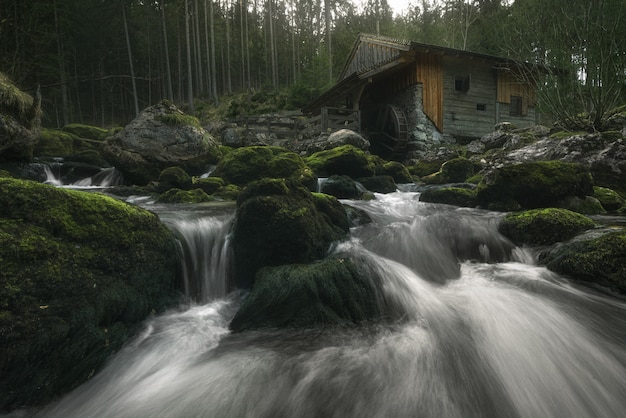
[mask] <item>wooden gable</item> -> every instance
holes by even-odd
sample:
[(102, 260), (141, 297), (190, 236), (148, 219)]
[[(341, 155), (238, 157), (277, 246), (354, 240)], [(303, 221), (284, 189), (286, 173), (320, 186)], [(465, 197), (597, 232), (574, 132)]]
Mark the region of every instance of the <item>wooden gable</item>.
[(402, 41), (361, 34), (357, 40), (338, 80), (341, 81), (353, 74), (362, 74), (374, 70), (384, 71), (386, 64), (390, 64), (403, 59), (403, 55), (410, 50), (410, 43)]

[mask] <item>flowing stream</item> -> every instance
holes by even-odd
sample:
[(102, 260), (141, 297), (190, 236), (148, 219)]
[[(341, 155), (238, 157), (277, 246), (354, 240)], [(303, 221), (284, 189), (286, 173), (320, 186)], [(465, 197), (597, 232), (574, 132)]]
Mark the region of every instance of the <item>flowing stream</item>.
[(364, 270), (382, 279), (382, 296), (398, 315), (398, 321), (353, 327), (311, 330), (272, 330), (232, 334), (227, 327), (244, 296), (229, 286), (232, 259), (228, 235), (233, 209), (210, 213), (163, 207), (155, 210), (179, 237), (184, 255), (186, 289), (197, 302), (146, 321), (143, 332), (117, 354), (99, 374), (39, 415), (43, 417), (546, 417), (623, 417), (626, 405), (626, 302), (572, 284), (537, 264), (532, 250), (516, 247), (496, 231), (499, 214), (418, 202), (418, 193), (401, 192), (377, 196), (378, 200), (347, 202), (369, 213), (374, 223), (353, 228), (349, 238), (331, 250), (358, 261)]

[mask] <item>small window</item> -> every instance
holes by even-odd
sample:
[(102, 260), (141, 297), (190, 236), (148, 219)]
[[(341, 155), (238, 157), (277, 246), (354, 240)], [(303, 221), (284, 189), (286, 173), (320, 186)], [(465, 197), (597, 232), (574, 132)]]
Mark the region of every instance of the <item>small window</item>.
[(465, 76), (460, 76), (456, 75), (454, 79), (454, 88), (455, 92), (460, 92), (465, 93), (469, 91), (470, 85), (470, 77), (469, 75)]
[(476, 110), (479, 111), (486, 111), (486, 104), (477, 104), (476, 106)]
[(520, 96), (511, 96), (510, 99), (510, 116), (523, 116), (523, 112), (522, 97)]

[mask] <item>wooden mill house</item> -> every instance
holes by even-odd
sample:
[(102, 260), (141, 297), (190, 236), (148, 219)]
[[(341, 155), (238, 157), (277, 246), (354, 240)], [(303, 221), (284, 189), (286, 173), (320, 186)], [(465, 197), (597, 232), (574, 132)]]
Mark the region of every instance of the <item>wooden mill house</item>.
[(495, 123), (509, 121), (520, 128), (536, 124), (535, 91), (524, 65), (504, 58), (449, 48), (393, 39), (376, 35), (360, 34), (335, 85), (303, 109), (305, 113), (321, 116), (323, 128), (330, 126), (328, 121), (345, 119), (352, 129), (368, 133), (373, 147), (378, 146), (379, 150), (400, 154), (409, 141), (439, 142), (448, 139), (453, 140), (477, 138), (493, 131)]

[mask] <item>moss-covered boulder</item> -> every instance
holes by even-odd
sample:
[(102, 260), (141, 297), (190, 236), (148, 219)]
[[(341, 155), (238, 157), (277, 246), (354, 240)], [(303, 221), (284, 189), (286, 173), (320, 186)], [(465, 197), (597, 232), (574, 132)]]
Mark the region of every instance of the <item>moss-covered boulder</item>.
[(253, 288), (230, 324), (230, 328), (236, 332), (262, 328), (307, 328), (348, 324), (354, 324), (381, 317), (382, 312), (377, 295), (377, 289), (372, 280), (359, 273), (354, 263), (348, 259), (330, 258), (319, 262), (303, 265), (287, 265), (276, 267), (266, 267), (259, 271)]
[(198, 188), (202, 190), (209, 195), (216, 193), (218, 190), (226, 185), (225, 181), (219, 177), (214, 177), (209, 177), (199, 178), (197, 177), (192, 180), (193, 184), (192, 188)]
[(591, 284), (600, 286), (626, 295), (626, 230), (621, 230), (604, 234), (599, 237), (592, 235), (583, 239), (577, 239), (555, 247), (541, 256), (540, 261), (545, 264), (547, 268), (560, 274)]
[(446, 204), (463, 207), (470, 207), (472, 208), (477, 206), (476, 194), (474, 190), (468, 188), (456, 187), (441, 187), (437, 188), (433, 188), (422, 191), (419, 198), (421, 202)]
[(564, 242), (574, 237), (584, 231), (594, 227), (595, 223), (589, 218), (581, 214), (564, 209), (552, 208), (545, 208), (507, 214), (500, 223), (498, 228), (501, 233), (517, 244), (540, 245), (551, 245), (558, 242)]
[(163, 193), (158, 197), (157, 202), (160, 203), (176, 204), (177, 203), (200, 203), (214, 201), (215, 199), (207, 194), (201, 189), (198, 188), (190, 190), (183, 190), (176, 188), (172, 188)]
[(183, 169), (179, 167), (168, 167), (161, 172), (158, 179), (158, 191), (165, 191), (169, 189), (176, 188), (184, 190), (189, 190), (192, 186), (192, 179), (187, 172)]
[(462, 182), (474, 175), (474, 163), (463, 157), (457, 157), (442, 164), (440, 170), (437, 172), (429, 175), (422, 178), (422, 181), (428, 184), (436, 184), (457, 183)]
[(557, 206), (560, 201), (570, 196), (576, 196), (582, 198), (593, 194), (593, 185), (591, 175), (582, 165), (557, 161), (541, 161), (505, 166), (487, 173), (477, 188), (477, 198), (480, 205), (486, 208), (506, 211)]
[(121, 171), (129, 182), (141, 186), (157, 179), (161, 171), (172, 166), (180, 167), (191, 175), (200, 175), (206, 172), (209, 165), (216, 163), (221, 155), (218, 145), (214, 138), (202, 128), (196, 118), (186, 115), (170, 102), (165, 100), (142, 111), (138, 117), (113, 136), (108, 137), (103, 143), (101, 149), (104, 158)]
[[(306, 263), (321, 259), (326, 255), (331, 243), (345, 237), (348, 230), (347, 214), (343, 213), (343, 219), (340, 223), (335, 217), (342, 205), (335, 199), (322, 202), (296, 181), (288, 182), (281, 179), (266, 179), (252, 183), (244, 190), (238, 202), (233, 234), (233, 248), (237, 265), (236, 278), (239, 287), (248, 288), (252, 285), (256, 272), (264, 266), (276, 266), (285, 264)], [(337, 209), (332, 213), (323, 207), (331, 205)]]
[(339, 147), (314, 153), (305, 159), (306, 164), (320, 177), (327, 177), (333, 175), (344, 175), (355, 178), (369, 177), (375, 175), (375, 165), (370, 156), (362, 150), (351, 145), (345, 145)]
[(63, 157), (73, 154), (74, 150), (74, 143), (80, 139), (77, 136), (71, 133), (53, 129), (42, 129), (38, 140), (34, 150), (34, 156)]
[(397, 191), (398, 187), (392, 176), (386, 175), (380, 175), (376, 176), (357, 179), (365, 189), (372, 192), (383, 193), (392, 193)]
[(323, 193), (334, 196), (340, 199), (359, 199), (362, 193), (358, 185), (351, 177), (343, 175), (332, 175), (322, 182), (321, 181), (320, 190)]
[(74, 153), (68, 156), (64, 160), (67, 162), (73, 162), (86, 164), (103, 168), (108, 168), (112, 166), (104, 159), (99, 151), (95, 149), (86, 149)]
[(625, 200), (620, 194), (613, 190), (605, 187), (594, 186), (594, 195), (599, 201), (603, 208), (607, 211), (613, 211), (617, 210), (625, 204), (626, 202)]
[(222, 157), (212, 175), (223, 178), (227, 182), (243, 187), (251, 182), (266, 178), (284, 178), (298, 181), (311, 190), (317, 186), (317, 179), (301, 157), (297, 154), (281, 147), (265, 146), (252, 146), (237, 149)]
[(69, 133), (81, 138), (100, 141), (105, 139), (109, 134), (109, 130), (98, 127), (84, 124), (74, 123), (63, 126), (61, 130)]
[(38, 93), (35, 98), (21, 90), (5, 75), (0, 72), (0, 162), (30, 162), (33, 158), (33, 150), (39, 134), (41, 115), (41, 97)]
[(34, 182), (0, 178), (0, 343), (0, 410), (9, 410), (19, 406), (44, 403), (84, 382), (136, 331), (138, 325), (152, 312), (158, 312), (179, 300), (175, 285), (177, 266), (176, 245), (172, 235), (153, 213), (103, 195), (60, 189)]
[(394, 161), (389, 161), (384, 163), (381, 167), (377, 167), (376, 172), (377, 176), (391, 176), (395, 183), (403, 184), (408, 183), (412, 183), (414, 180), (408, 168), (404, 165), (398, 162)]

